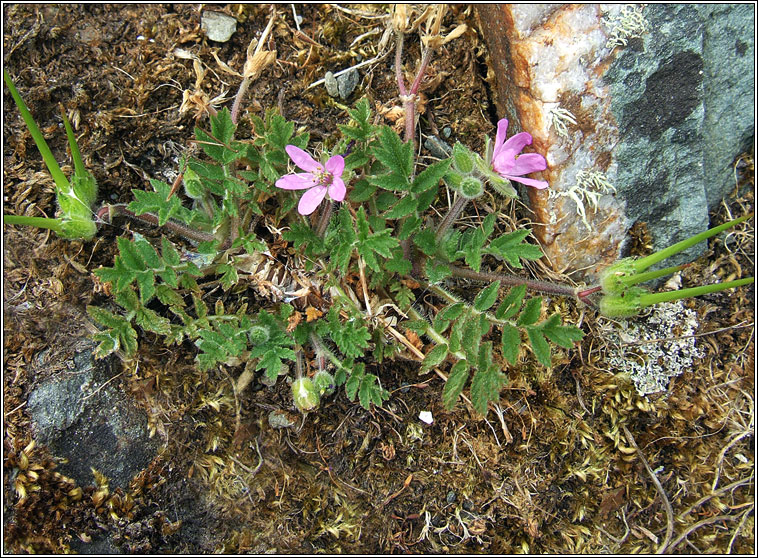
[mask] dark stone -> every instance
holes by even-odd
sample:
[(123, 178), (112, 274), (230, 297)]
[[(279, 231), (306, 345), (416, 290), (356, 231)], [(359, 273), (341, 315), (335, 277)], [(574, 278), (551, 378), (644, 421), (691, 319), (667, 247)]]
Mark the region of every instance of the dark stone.
[(59, 467), (60, 472), (72, 478), (81, 486), (93, 485), (93, 467), (108, 478), (111, 488), (126, 488), (134, 475), (147, 466), (157, 453), (158, 441), (149, 438), (146, 415), (129, 400), (117, 382), (112, 380), (117, 373), (110, 364), (113, 360), (95, 361), (91, 348), (79, 352), (70, 360), (69, 371), (44, 381), (28, 397), (28, 409), (34, 423), (35, 437), (39, 443), (47, 445), (53, 455), (66, 460)]
[(661, 67), (647, 78), (643, 95), (624, 109), (622, 119), (622, 126), (625, 130), (646, 136), (657, 141), (662, 133), (681, 124), (690, 116), (697, 105), (702, 102), (702, 76), (703, 62), (701, 56), (691, 51), (679, 52), (659, 66)]

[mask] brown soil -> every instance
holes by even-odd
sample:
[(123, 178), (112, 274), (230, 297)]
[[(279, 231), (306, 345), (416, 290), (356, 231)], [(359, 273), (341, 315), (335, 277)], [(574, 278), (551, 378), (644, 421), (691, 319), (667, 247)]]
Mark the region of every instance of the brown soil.
[[(699, 317), (698, 342), (706, 354), (695, 366), (672, 380), (665, 396), (640, 398), (627, 376), (606, 363), (607, 341), (597, 334), (600, 320), (590, 311), (557, 299), (548, 303), (588, 333), (580, 347), (557, 355), (552, 370), (544, 370), (526, 353), (519, 367), (508, 370), (509, 382), (500, 402), (501, 418), (491, 412), (485, 421), (462, 403), (449, 413), (441, 405), (442, 380), (433, 375), (419, 377), (417, 363), (397, 362), (371, 367), (393, 396), (382, 408), (366, 411), (339, 392), (289, 429), (273, 430), (266, 420), (271, 409), (293, 410), (288, 388), (281, 379), (276, 389), (246, 390), (235, 400), (230, 377), (219, 371), (200, 373), (193, 366), (194, 346), (167, 349), (154, 336), (141, 336), (137, 363), (125, 364), (121, 385), (144, 409), (166, 448), (128, 487), (100, 499), (96, 486), (74, 487), (55, 473), (55, 459), (42, 446), (23, 451), (32, 440), (25, 398), (41, 379), (31, 365), (37, 353), (51, 347), (63, 354), (87, 333), (85, 306), (107, 300), (91, 270), (113, 262), (116, 236), (128, 233), (123, 225), (106, 229), (92, 242), (63, 241), (43, 231), (4, 226), (4, 551), (17, 553), (109, 550), (91, 546), (105, 540), (123, 552), (181, 553), (230, 552), (475, 553), (645, 553), (657, 550), (670, 524), (676, 552), (753, 552), (754, 297), (750, 288), (688, 301)], [(5, 64), (59, 161), (68, 161), (59, 110), (61, 104), (74, 122), (85, 163), (97, 178), (103, 202), (131, 202), (131, 189), (147, 189), (149, 176), (172, 182), (178, 158), (192, 140), (195, 112), (179, 113), (183, 91), (233, 95), (240, 81), (215, 61), (213, 54), (239, 73), (250, 40), (261, 35), (270, 15), (268, 5), (222, 8), (239, 19), (238, 30), (227, 44), (213, 43), (204, 38), (198, 5), (14, 5), (4, 11)], [(248, 116), (273, 106), (311, 133), (311, 142), (333, 141), (336, 125), (347, 120), (342, 101), (330, 98), (322, 87), (306, 88), (325, 74), (376, 57), (385, 24), (378, 7), (362, 6), (349, 12), (323, 5), (297, 5), (302, 22), (298, 33), (289, 5), (282, 5), (267, 49), (277, 51), (277, 61), (254, 82), (243, 109), (242, 129), (250, 125)], [(456, 6), (448, 13), (443, 32), (465, 21), (470, 30), (435, 53), (419, 110), (421, 134), (438, 134), (450, 126), (450, 144), (458, 140), (479, 151), (496, 121), (487, 80), (487, 56), (470, 7)], [(8, 93), (4, 91), (4, 213), (52, 216), (55, 211), (54, 185)], [(713, 241), (706, 255), (682, 274), (685, 287), (748, 274), (753, 265), (754, 231), (745, 222), (728, 243)], [(378, 115), (391, 125), (398, 94), (392, 69), (393, 41), (389, 39), (386, 58), (361, 70), (360, 85), (346, 105), (367, 94)], [(741, 160), (741, 186), (712, 219), (715, 224), (753, 210), (751, 157)], [(407, 81), (420, 60), (418, 35), (410, 34), (404, 56)], [(177, 48), (195, 54), (208, 72), (198, 87), (192, 61), (176, 55)], [(419, 411), (433, 412), (431, 427), (418, 420)], [(673, 511), (669, 512), (655, 483), (659, 482)], [(645, 250), (644, 230), (638, 236), (639, 251)]]

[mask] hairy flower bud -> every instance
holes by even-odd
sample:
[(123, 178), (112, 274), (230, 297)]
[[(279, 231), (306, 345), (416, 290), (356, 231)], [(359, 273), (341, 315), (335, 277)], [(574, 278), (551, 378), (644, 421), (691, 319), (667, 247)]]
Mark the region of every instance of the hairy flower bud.
[(250, 328), (248, 333), (251, 343), (255, 345), (263, 344), (269, 340), (270, 336), (269, 330), (265, 326), (259, 325), (255, 325)]
[(635, 274), (636, 271), (633, 258), (625, 258), (614, 263), (600, 272), (600, 284), (605, 294), (610, 295), (618, 295), (624, 292), (629, 286), (622, 280), (625, 278)]
[(335, 381), (333, 375), (324, 370), (318, 371), (313, 378), (313, 382), (320, 395), (331, 395), (335, 390)]
[(292, 384), (292, 393), (294, 402), (297, 408), (302, 412), (306, 412), (315, 408), (319, 405), (320, 397), (317, 389), (310, 378), (304, 378), (306, 377), (295, 380)]
[(481, 180), (473, 176), (468, 176), (463, 179), (460, 186), (460, 192), (466, 199), (473, 199), (481, 196), (484, 192), (484, 186)]
[(630, 287), (622, 294), (608, 294), (602, 297), (599, 302), (599, 310), (604, 316), (612, 318), (620, 318), (637, 316), (646, 305), (643, 301), (641, 296), (648, 292), (638, 287)]
[(467, 148), (458, 142), (457, 142), (453, 149), (453, 159), (454, 167), (463, 174), (469, 174), (473, 171), (475, 159), (473, 153)]

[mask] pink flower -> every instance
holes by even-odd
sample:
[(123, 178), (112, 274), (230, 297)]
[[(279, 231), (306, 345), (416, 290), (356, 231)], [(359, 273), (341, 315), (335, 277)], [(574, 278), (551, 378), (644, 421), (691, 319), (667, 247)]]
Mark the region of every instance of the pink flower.
[(545, 170), (547, 166), (546, 160), (542, 155), (535, 153), (527, 153), (519, 155), (525, 146), (532, 144), (532, 136), (525, 131), (517, 134), (506, 141), (506, 132), (508, 125), (508, 119), (501, 119), (498, 123), (498, 128), (495, 141), (492, 159), (492, 166), (495, 172), (504, 178), (536, 188), (543, 189), (549, 187), (547, 182), (522, 177), (533, 172)]
[(274, 185), (282, 189), (291, 190), (308, 189), (301, 197), (298, 207), (299, 214), (310, 215), (323, 200), (328, 191), (330, 199), (340, 202), (345, 198), (346, 188), (341, 176), (344, 170), (345, 163), (343, 157), (339, 155), (333, 156), (323, 165), (312, 158), (308, 153), (293, 145), (288, 145), (284, 148), (292, 160), (299, 168), (308, 172), (302, 173), (295, 173), (283, 176)]

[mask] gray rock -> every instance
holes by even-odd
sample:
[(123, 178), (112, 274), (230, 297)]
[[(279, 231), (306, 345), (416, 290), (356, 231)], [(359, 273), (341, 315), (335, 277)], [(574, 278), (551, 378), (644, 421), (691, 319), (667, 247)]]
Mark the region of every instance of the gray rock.
[(110, 381), (117, 374), (111, 365), (112, 360), (94, 361), (91, 347), (79, 352), (69, 361), (69, 368), (64, 377), (57, 376), (42, 382), (28, 397), (28, 409), (33, 421), (36, 441), (47, 446), (54, 455), (67, 461), (59, 466), (59, 470), (82, 486), (93, 484), (92, 466), (107, 477), (112, 488), (126, 488), (134, 475), (147, 466), (157, 453), (158, 441), (149, 438), (146, 415), (129, 400), (116, 381)]
[(448, 143), (436, 136), (430, 135), (424, 140), (424, 147), (435, 157), (442, 159), (449, 157), (452, 153), (452, 148)]
[(354, 68), (349, 71), (341, 75), (337, 78), (338, 92), (341, 99), (345, 100), (350, 96), (357, 86), (360, 77), (357, 69)]
[(338, 83), (332, 72), (328, 71), (325, 75), (325, 87), (329, 95), (333, 97), (337, 97), (339, 93)]
[[(647, 5), (644, 14), (652, 31), (624, 48), (603, 77), (611, 88), (611, 109), (618, 121), (621, 139), (613, 153), (618, 166), (616, 182), (618, 194), (626, 199), (626, 213), (630, 221), (646, 221), (654, 239), (654, 249), (660, 249), (708, 228), (708, 211), (735, 187), (731, 166), (736, 156), (751, 145), (754, 132), (753, 5)], [(693, 259), (702, 252), (705, 243), (664, 262), (672, 265)]]
[(211, 11), (203, 11), (201, 19), (201, 28), (206, 34), (208, 39), (217, 42), (227, 42), (236, 31), (237, 22), (235, 18), (219, 12)]
[[(484, 5), (476, 6), (497, 81), (498, 116), (510, 119), (509, 136), (523, 130), (533, 135), (532, 150), (545, 155), (549, 168), (532, 176), (549, 182), (548, 190), (525, 189), (539, 226), (534, 230), (554, 269), (591, 276), (626, 253), (627, 230), (638, 221), (646, 223), (656, 251), (708, 229), (710, 212), (735, 186), (732, 165), (739, 153), (750, 149), (754, 135), (754, 6), (745, 4), (669, 4), (634, 5), (598, 4), (522, 5)], [(693, 259), (706, 247), (704, 243), (661, 263), (665, 267)]]

